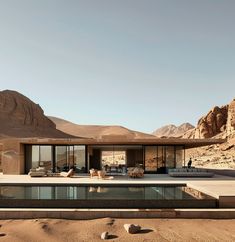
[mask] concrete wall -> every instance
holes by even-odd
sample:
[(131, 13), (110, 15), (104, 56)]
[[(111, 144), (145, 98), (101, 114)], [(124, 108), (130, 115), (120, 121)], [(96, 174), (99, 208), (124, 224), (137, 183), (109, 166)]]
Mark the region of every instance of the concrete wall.
[(24, 160), (24, 147), (19, 141), (13, 140), (4, 140), (4, 141), (2, 144), (2, 153), (1, 157), (2, 165), (2, 170), (3, 174), (24, 174), (25, 167)]

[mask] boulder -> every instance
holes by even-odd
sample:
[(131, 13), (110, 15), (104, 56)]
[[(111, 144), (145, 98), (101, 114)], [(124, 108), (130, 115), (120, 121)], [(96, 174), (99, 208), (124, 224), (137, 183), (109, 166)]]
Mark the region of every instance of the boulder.
[(133, 224), (124, 224), (124, 227), (127, 232), (127, 233), (134, 234), (140, 232), (141, 228), (141, 226)]
[(109, 237), (109, 235), (107, 231), (103, 232), (101, 235), (101, 239), (103, 240), (107, 240)]

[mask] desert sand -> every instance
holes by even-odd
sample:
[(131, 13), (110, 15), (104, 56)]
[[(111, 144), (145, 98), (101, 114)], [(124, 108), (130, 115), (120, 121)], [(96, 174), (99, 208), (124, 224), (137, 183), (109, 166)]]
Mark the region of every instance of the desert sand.
[[(235, 220), (231, 220), (185, 219), (120, 219), (102, 218), (104, 219), (84, 220), (73, 220), (51, 219), (18, 220), (0, 220), (0, 241), (3, 242), (54, 242), (78, 242), (87, 241), (91, 242), (96, 241), (102, 241), (100, 238), (100, 234), (105, 231), (108, 231), (110, 235), (109, 241), (134, 241), (138, 242), (143, 241), (147, 242), (156, 241), (210, 241), (235, 241)], [(137, 223), (143, 228), (140, 234), (129, 234), (124, 230), (123, 225), (126, 223)]]

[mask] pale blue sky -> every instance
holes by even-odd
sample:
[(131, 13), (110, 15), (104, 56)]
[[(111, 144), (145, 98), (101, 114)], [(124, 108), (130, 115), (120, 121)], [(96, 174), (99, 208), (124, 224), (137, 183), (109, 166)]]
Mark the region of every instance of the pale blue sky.
[(230, 0), (88, 0), (0, 0), (0, 86), (2, 90), (7, 89), (17, 90), (41, 105), (47, 115), (57, 116), (81, 124), (117, 124), (145, 132), (150, 132), (163, 125), (173, 123), (178, 125), (184, 122), (189, 122), (195, 125), (198, 119), (213, 106), (226, 104), (235, 98), (235, 1)]

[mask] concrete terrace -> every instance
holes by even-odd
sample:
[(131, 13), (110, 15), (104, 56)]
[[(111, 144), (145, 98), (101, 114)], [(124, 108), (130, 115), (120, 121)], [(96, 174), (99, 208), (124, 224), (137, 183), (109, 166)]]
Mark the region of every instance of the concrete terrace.
[(0, 175), (0, 185), (15, 184), (55, 184), (61, 184), (59, 185), (67, 184), (75, 185), (84, 184), (92, 185), (107, 184), (153, 184), (187, 184), (187, 186), (194, 188), (218, 199), (224, 197), (233, 198), (234, 208), (235, 206), (235, 177), (216, 175), (211, 178), (177, 178), (171, 177), (166, 174), (145, 174), (145, 178), (136, 179), (130, 178), (126, 176), (118, 176), (108, 177), (105, 179), (91, 178), (86, 174), (82, 175), (79, 175), (72, 178), (62, 177), (31, 177), (27, 175)]

